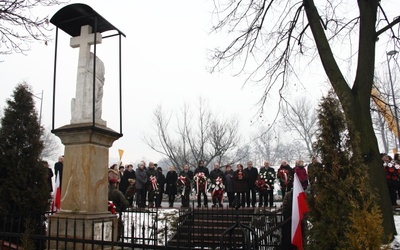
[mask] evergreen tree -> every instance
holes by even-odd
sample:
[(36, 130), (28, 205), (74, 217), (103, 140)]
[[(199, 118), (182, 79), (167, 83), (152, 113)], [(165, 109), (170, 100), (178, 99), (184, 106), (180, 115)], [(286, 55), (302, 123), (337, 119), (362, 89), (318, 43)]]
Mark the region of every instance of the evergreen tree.
[(308, 234), (307, 249), (380, 249), (383, 232), (381, 212), (376, 203), (376, 199), (368, 184), (367, 166), (362, 160), (360, 152), (350, 146), (344, 115), (338, 100), (331, 91), (327, 97), (323, 99), (318, 111), (319, 129), (317, 136), (318, 140), (318, 149), (322, 159), (323, 166), (317, 174), (317, 180), (311, 188), (311, 192), (308, 198), (310, 209), (308, 216), (311, 226)]
[(43, 143), (41, 139), (42, 130), (40, 126), (34, 104), (32, 93), (29, 86), (25, 83), (20, 83), (15, 89), (12, 95), (13, 99), (7, 99), (7, 105), (4, 110), (4, 115), (1, 119), (0, 140), (0, 212), (15, 212), (23, 214), (28, 214), (32, 212), (45, 212), (48, 206), (48, 201), (50, 193), (46, 181), (46, 176), (47, 170), (40, 161), (40, 155), (43, 149)]

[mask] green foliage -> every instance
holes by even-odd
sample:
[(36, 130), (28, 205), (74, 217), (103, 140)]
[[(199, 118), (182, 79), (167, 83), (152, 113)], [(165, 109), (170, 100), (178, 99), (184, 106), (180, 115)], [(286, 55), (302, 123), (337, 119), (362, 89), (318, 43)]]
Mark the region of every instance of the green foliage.
[(29, 237), (34, 233), (33, 229), (32, 220), (29, 218), (28, 217), (25, 221), (25, 226), (24, 224), (25, 231), (23, 235), (22, 236), (21, 241), (23, 248), (28, 250), (33, 249), (35, 249), (35, 246), (33, 240)]
[(13, 99), (8, 99), (6, 108), (4, 110), (4, 115), (1, 120), (0, 139), (0, 211), (5, 212), (15, 212), (27, 214), (31, 212), (44, 212), (47, 208), (49, 196), (49, 192), (45, 177), (46, 177), (47, 170), (40, 161), (40, 155), (43, 149), (43, 142), (40, 140), (42, 132), (35, 109), (31, 91), (27, 84), (23, 83), (17, 86), (12, 94)]
[(359, 207), (359, 210), (354, 210), (350, 213), (349, 217), (350, 223), (349, 229), (345, 233), (345, 237), (348, 241), (349, 249), (365, 250), (370, 249), (368, 250), (380, 249), (381, 241), (381, 237), (383, 234), (383, 227), (377, 224), (377, 222), (381, 222), (382, 220), (381, 212), (378, 207), (371, 199), (366, 200), (364, 206), (362, 207), (355, 204), (355, 208)]
[(363, 162), (358, 149), (350, 147), (344, 116), (339, 103), (331, 91), (320, 105), (319, 114), (318, 150), (323, 160), (324, 168), (319, 171), (317, 181), (311, 188), (311, 193), (308, 197), (310, 208), (308, 216), (311, 226), (308, 232), (308, 244), (307, 249), (380, 249), (383, 232), (381, 212), (375, 202), (376, 200), (369, 187), (367, 167)]

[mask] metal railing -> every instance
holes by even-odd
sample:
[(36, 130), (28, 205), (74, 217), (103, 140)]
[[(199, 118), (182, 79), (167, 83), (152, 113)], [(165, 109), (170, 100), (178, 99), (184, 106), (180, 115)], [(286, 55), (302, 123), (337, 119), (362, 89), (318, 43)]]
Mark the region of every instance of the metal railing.
[[(261, 208), (241, 208), (237, 210), (229, 207), (201, 209), (191, 207), (179, 209), (155, 209), (132, 208), (121, 214), (118, 219), (118, 223), (112, 223), (106, 220), (97, 221), (88, 225), (79, 218), (49, 219), (50, 214), (24, 216), (14, 214), (0, 215), (0, 250), (7, 249), (54, 249), (110, 249), (110, 247), (120, 247), (117, 249), (221, 249), (221, 237), (224, 231), (231, 227), (237, 222), (252, 229), (257, 237), (251, 237), (257, 240), (257, 244), (259, 250), (274, 249), (281, 249), (282, 228), (289, 220), (284, 220), (282, 214), (278, 211), (271, 211)], [(78, 233), (86, 230), (91, 237), (75, 237)], [(231, 232), (235, 236), (235, 229)], [(109, 235), (118, 235), (113, 238)], [(50, 230), (57, 230), (55, 233)]]

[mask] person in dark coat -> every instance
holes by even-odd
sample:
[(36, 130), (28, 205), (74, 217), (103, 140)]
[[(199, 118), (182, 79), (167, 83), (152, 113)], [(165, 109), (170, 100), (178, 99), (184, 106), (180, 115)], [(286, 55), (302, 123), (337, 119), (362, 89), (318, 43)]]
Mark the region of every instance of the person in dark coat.
[(49, 165), (47, 161), (43, 161), (43, 164), (46, 169), (47, 167), (46, 172), (46, 177), (48, 185), (48, 190), (50, 193), (54, 191), (53, 190), (52, 178), (54, 175), (52, 170), (49, 166)]
[(154, 207), (154, 203), (156, 196), (158, 193), (158, 181), (157, 183), (158, 177), (158, 172), (155, 167), (153, 162), (149, 162), (149, 165), (147, 169), (146, 169), (148, 180), (148, 185), (147, 189), (148, 193), (148, 206), (149, 208), (153, 208)]
[(147, 178), (147, 174), (145, 169), (144, 168), (145, 166), (143, 162), (141, 162), (138, 164), (138, 168), (136, 172), (136, 184), (135, 182), (136, 188), (136, 192), (137, 206), (140, 208), (144, 208), (146, 205), (146, 192)]
[(259, 207), (263, 206), (267, 208), (268, 204), (271, 209), (273, 205), (273, 195), (275, 176), (275, 170), (271, 167), (269, 162), (265, 161), (263, 166), (260, 169), (259, 175), (257, 180), (256, 183), (257, 188), (259, 192)]
[(238, 199), (239, 200), (242, 207), (245, 207), (245, 195), (248, 190), (249, 190), (248, 183), (248, 178), (247, 173), (243, 171), (243, 165), (238, 163), (237, 168), (233, 175), (234, 185), (234, 192), (235, 192)]
[(174, 166), (171, 166), (170, 165), (169, 170), (166, 176), (166, 194), (168, 195), (169, 207), (173, 207), (174, 201), (175, 201), (175, 197), (177, 193), (177, 184), (178, 176), (175, 170)]
[(315, 156), (313, 156), (310, 164), (308, 164), (307, 168), (309, 180), (309, 184), (311, 185), (311, 189), (314, 184), (315, 183), (319, 181), (321, 173), (324, 171), (324, 167), (323, 167), (322, 163), (319, 162), (317, 157)]
[(283, 199), (287, 191), (291, 190), (293, 186), (294, 174), (294, 170), (289, 166), (285, 160), (283, 160), (277, 172), (277, 177), (279, 181), (281, 189), (282, 195), (282, 199)]
[(161, 167), (157, 167), (158, 175), (158, 179), (157, 181), (159, 185), (159, 190), (157, 195), (156, 196), (155, 206), (158, 208), (162, 207), (161, 205), (162, 199), (165, 189), (164, 187), (166, 182), (166, 179), (162, 171), (162, 169)]
[(396, 167), (396, 163), (392, 161), (391, 157), (387, 155), (382, 156), (383, 163), (385, 175), (387, 182), (389, 193), (392, 205), (393, 206), (397, 206), (397, 190), (400, 185), (399, 186), (400, 180), (400, 176), (397, 168)]
[(219, 207), (223, 207), (222, 202), (223, 189), (218, 187), (213, 187), (214, 186), (217, 184), (217, 180), (221, 180), (220, 181), (223, 186), (223, 178), (224, 174), (221, 169), (220, 171), (219, 165), (218, 163), (214, 163), (214, 168), (210, 173), (210, 179), (211, 181), (213, 190), (211, 190), (212, 196), (212, 200), (213, 204), (212, 207), (216, 207), (218, 205)]
[[(291, 244), (291, 219), (289, 222), (284, 224), (282, 228), (282, 249), (289, 250), (295, 250), (296, 248), (295, 246)], [(285, 196), (284, 196), (282, 204), (282, 212), (284, 219), (285, 220), (291, 218), (292, 214), (293, 191), (294, 190), (289, 190)]]
[[(133, 186), (131, 185), (136, 185), (136, 174), (134, 170), (133, 171), (133, 166), (132, 164), (128, 164), (126, 169), (123, 173), (119, 186), (119, 190), (126, 195), (127, 198), (131, 206), (132, 206), (133, 201), (136, 188)], [(130, 189), (129, 192), (128, 192), (128, 188)], [(127, 194), (128, 193), (128, 197)]]
[[(134, 170), (133, 169), (133, 165), (129, 163), (126, 167), (126, 170), (124, 170), (122, 176), (120, 171), (121, 180), (119, 184), (119, 191), (121, 191), (129, 201), (129, 205), (132, 206), (136, 188), (135, 186), (136, 184), (136, 174)], [(130, 190), (127, 189), (129, 188)]]
[(204, 166), (204, 162), (205, 161), (201, 160), (199, 161), (199, 165), (195, 170), (194, 175), (195, 183), (197, 194), (197, 200), (198, 204), (197, 207), (201, 207), (201, 195), (203, 195), (204, 201), (204, 207), (208, 207), (207, 188), (207, 180), (209, 177), (209, 169)]
[(189, 207), (189, 199), (191, 191), (191, 182), (193, 181), (193, 177), (194, 177), (193, 171), (190, 170), (188, 165), (186, 164), (185, 164), (182, 171), (180, 173), (178, 177), (177, 187), (178, 185), (179, 189), (180, 187), (182, 207)]
[(122, 212), (123, 212), (129, 207), (129, 203), (122, 192), (118, 189), (117, 185), (118, 183), (118, 179), (114, 178), (116, 179), (109, 179), (109, 181), (108, 200), (112, 202), (115, 206), (116, 211), (118, 214), (118, 227), (117, 231), (118, 239), (120, 239), (123, 235), (123, 229), (124, 227), (122, 219)]
[(229, 207), (233, 207), (234, 195), (235, 194), (234, 189), (234, 182), (233, 177), (234, 171), (232, 170), (230, 165), (226, 165), (225, 168), (224, 176), (225, 190), (227, 194)]
[(250, 207), (250, 202), (253, 208), (254, 207), (255, 207), (257, 201), (256, 192), (256, 187), (255, 183), (257, 179), (258, 175), (258, 171), (257, 169), (253, 167), (253, 165), (252, 161), (248, 161), (250, 162), (247, 162), (247, 168), (243, 170), (246, 172), (248, 177), (247, 178), (249, 190), (246, 193), (246, 199), (247, 207)]
[(59, 156), (57, 164), (56, 162), (54, 166), (55, 174), (55, 175), (56, 180), (59, 175), (60, 190), (62, 187), (62, 180), (63, 166), (64, 156)]

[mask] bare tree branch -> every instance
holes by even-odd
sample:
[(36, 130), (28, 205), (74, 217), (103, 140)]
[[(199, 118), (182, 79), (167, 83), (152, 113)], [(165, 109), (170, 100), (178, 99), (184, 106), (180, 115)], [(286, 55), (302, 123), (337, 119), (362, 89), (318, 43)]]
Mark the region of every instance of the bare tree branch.
[(47, 42), (50, 40), (50, 36), (46, 33), (51, 30), (48, 26), (49, 21), (47, 16), (43, 17), (34, 16), (31, 10), (42, 6), (47, 7), (61, 4), (64, 2), (57, 0), (4, 0), (0, 2), (0, 54), (4, 55), (14, 53), (12, 52), (25, 54), (30, 48), (29, 44), (35, 41), (43, 41), (47, 46)]

